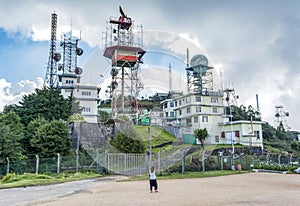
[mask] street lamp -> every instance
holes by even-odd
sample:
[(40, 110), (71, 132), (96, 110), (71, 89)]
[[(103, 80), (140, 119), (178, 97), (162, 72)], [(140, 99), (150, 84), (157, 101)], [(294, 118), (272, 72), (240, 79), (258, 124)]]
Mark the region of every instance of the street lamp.
[(149, 111), (149, 169), (150, 169), (152, 162), (152, 135), (151, 120), (151, 108)]

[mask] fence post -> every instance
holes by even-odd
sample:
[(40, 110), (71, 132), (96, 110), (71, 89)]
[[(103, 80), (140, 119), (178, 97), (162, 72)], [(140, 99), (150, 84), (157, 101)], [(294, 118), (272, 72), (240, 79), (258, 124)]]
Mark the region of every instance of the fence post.
[(79, 152), (80, 151), (76, 150), (76, 173), (78, 173), (79, 169)]
[(6, 175), (10, 174), (9, 173), (10, 162), (8, 157), (6, 158), (7, 162), (7, 170)]
[(278, 159), (278, 164), (281, 165), (281, 159), (280, 161), (281, 155), (282, 154), (279, 154)]
[(182, 174), (184, 174), (185, 170), (185, 152), (183, 152), (182, 163)]
[(108, 174), (109, 171), (108, 164), (109, 166), (108, 161), (108, 152), (109, 151), (105, 150), (104, 158), (104, 162), (105, 168)]
[(160, 166), (161, 160), (161, 150), (159, 150), (158, 153), (158, 170), (160, 173), (161, 169), (161, 164)]
[(61, 164), (61, 156), (58, 152), (57, 155), (57, 174), (61, 173), (60, 172)]
[(96, 150), (96, 168), (97, 174), (99, 171), (99, 152), (97, 148)]
[(38, 154), (34, 155), (36, 156), (36, 174), (38, 174), (39, 170), (39, 155)]

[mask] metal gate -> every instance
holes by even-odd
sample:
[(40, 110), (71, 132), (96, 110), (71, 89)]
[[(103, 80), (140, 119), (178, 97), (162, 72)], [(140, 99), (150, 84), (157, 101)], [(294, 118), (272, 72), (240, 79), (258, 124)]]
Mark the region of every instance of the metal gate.
[(108, 153), (107, 156), (107, 168), (110, 173), (126, 175), (132, 176), (139, 175), (143, 175), (147, 173), (148, 169), (148, 156), (145, 154), (134, 154), (114, 153)]

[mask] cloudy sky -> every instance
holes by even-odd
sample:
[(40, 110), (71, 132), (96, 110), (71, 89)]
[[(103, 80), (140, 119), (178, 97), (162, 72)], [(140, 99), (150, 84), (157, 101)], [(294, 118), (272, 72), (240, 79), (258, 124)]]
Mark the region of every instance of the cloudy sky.
[[(89, 67), (93, 65), (101, 65), (98, 72), (96, 68), (85, 71), (87, 83), (98, 83), (91, 76), (96, 77), (105, 72), (110, 64), (101, 56), (102, 42), (102, 35), (105, 30), (107, 20), (112, 16), (119, 16), (118, 6), (121, 5), (126, 14), (132, 17), (137, 25), (142, 24), (145, 31), (146, 40), (150, 55), (144, 57), (145, 65), (157, 64), (152, 58), (162, 54), (158, 50), (163, 50), (164, 54), (169, 57), (173, 55), (184, 64), (186, 47), (192, 50), (192, 54), (203, 53), (208, 57), (210, 64), (216, 68), (216, 73), (221, 74), (223, 85), (233, 85), (236, 93), (239, 97), (238, 104), (249, 105), (256, 107), (256, 93), (259, 97), (259, 104), (263, 119), (274, 125), (275, 105), (283, 105), (290, 115), (286, 120), (292, 130), (300, 130), (300, 112), (299, 108), (300, 102), (300, 72), (299, 68), (300, 58), (300, 1), (294, 0), (213, 0), (209, 1), (199, 0), (182, 1), (178, 0), (139, 0), (116, 1), (92, 0), (81, 1), (65, 0), (45, 0), (41, 1), (35, 0), (0, 0), (0, 112), (4, 105), (19, 101), (22, 95), (32, 92), (37, 87), (41, 86), (45, 76), (49, 50), (50, 30), (50, 17), (54, 10), (58, 17), (58, 41), (61, 33), (69, 31), (72, 25), (73, 34), (79, 36), (81, 31), (80, 45), (84, 50), (84, 54), (79, 60), (79, 64)], [(169, 59), (156, 66), (167, 67)], [(174, 67), (181, 67), (175, 61)], [(166, 45), (169, 48), (158, 48)]]

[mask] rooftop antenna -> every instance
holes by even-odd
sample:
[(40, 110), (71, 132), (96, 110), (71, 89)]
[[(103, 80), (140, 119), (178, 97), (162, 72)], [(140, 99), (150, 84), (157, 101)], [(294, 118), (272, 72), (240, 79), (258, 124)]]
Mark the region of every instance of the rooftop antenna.
[(260, 106), (259, 108), (258, 94), (256, 94), (256, 102), (258, 115), (257, 115), (259, 119), (261, 117)]
[(171, 63), (169, 63), (169, 92), (171, 92), (172, 88), (172, 74)]

